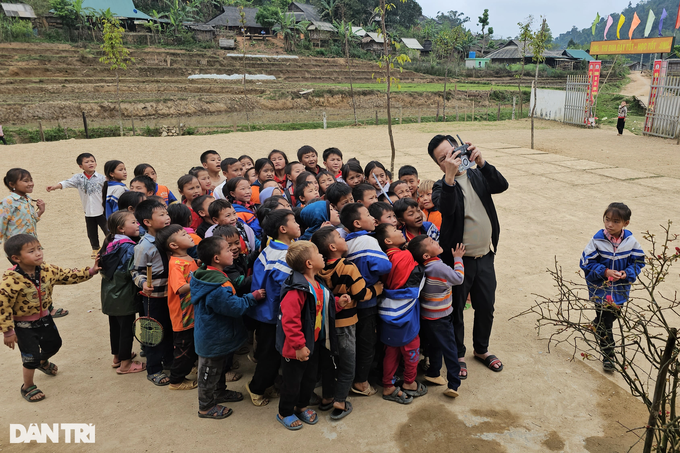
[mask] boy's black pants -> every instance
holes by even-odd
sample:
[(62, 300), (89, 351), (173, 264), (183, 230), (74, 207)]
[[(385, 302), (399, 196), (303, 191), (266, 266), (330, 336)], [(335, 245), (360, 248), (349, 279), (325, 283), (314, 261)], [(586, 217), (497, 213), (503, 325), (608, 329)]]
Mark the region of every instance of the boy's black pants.
[(85, 217), (87, 235), (93, 250), (99, 249), (100, 245), (97, 227), (101, 228), (104, 233), (104, 235), (108, 235), (107, 221), (105, 215), (104, 214), (94, 217)]
[(364, 382), (368, 381), (370, 371), (375, 355), (377, 336), (377, 309), (375, 307), (364, 309), (358, 309), (358, 321), (356, 325), (356, 365), (354, 382)]
[(281, 362), (281, 356), (276, 349), (276, 325), (257, 321), (255, 336), (257, 344), (255, 354), (257, 363), (254, 374), (249, 386), (251, 392), (258, 395), (263, 395), (267, 388), (271, 387), (275, 382)]
[(130, 360), (132, 352), (134, 334), (133, 333), (133, 324), (136, 317), (134, 313), (130, 315), (120, 316), (109, 316), (110, 340), (112, 355), (117, 355), (120, 361), (126, 360)]
[(199, 410), (206, 411), (217, 405), (221, 395), (226, 389), (225, 375), (226, 371), (226, 356), (211, 358), (199, 357), (198, 372), (198, 388)]
[(173, 333), (174, 358), (171, 370), (170, 381), (171, 384), (180, 384), (190, 372), (198, 359), (195, 349), (194, 340), (194, 328)]
[(38, 368), (42, 361), (46, 361), (58, 352), (62, 344), (62, 340), (51, 315), (49, 315), (34, 321), (16, 322), (15, 329), (15, 333), (24, 368), (34, 370)]
[(465, 269), (464, 284), (452, 287), (452, 304), (453, 308), (452, 319), (459, 358), (464, 357), (466, 353), (466, 348), (464, 344), (464, 318), (463, 313), (468, 293), (471, 297), (472, 306), (474, 310), (473, 337), (473, 347), (475, 352), (482, 354), (488, 352), (489, 339), (491, 334), (494, 316), (495, 292), (497, 283), (494, 266), (494, 253), (490, 252), (479, 258), (463, 256), (463, 262)]
[(616, 315), (615, 311), (617, 308), (607, 306), (600, 303), (595, 304), (596, 316), (593, 323), (596, 329), (596, 334), (603, 356), (610, 357), (614, 355), (615, 347), (616, 346), (613, 334), (613, 325)]
[(144, 308), (147, 315), (157, 320), (163, 326), (163, 339), (159, 345), (145, 348), (147, 363), (147, 374), (152, 375), (163, 371), (163, 369), (172, 369), (174, 357), (173, 348), (173, 336), (172, 325), (167, 302), (167, 297), (159, 298), (153, 298), (143, 297)]
[(279, 414), (284, 418), (294, 414), (296, 408), (299, 409), (307, 407), (315, 387), (317, 379), (317, 373), (319, 365), (319, 352), (323, 346), (323, 340), (320, 340), (315, 343), (314, 350), (307, 361), (301, 361), (294, 359), (283, 358), (281, 363), (282, 373), (282, 381), (279, 404)]

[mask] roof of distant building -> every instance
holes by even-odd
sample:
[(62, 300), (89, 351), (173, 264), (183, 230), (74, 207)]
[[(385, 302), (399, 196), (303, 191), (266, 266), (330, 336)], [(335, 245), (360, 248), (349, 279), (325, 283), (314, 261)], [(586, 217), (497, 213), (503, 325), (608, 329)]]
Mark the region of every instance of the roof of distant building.
[(32, 18), (36, 18), (36, 16), (33, 9), (30, 5), (21, 3), (0, 3), (1, 6), (6, 16), (11, 17), (27, 18), (28, 19)]
[(401, 38), (402, 41), (407, 48), (417, 50), (423, 50), (423, 46), (421, 45), (417, 39), (411, 38)]
[[(206, 23), (208, 25), (234, 27), (241, 27), (241, 18), (239, 8), (234, 6), (223, 6), (223, 12)], [(242, 8), (245, 15), (245, 27), (256, 28), (266, 28), (258, 23), (255, 18), (259, 8)]]

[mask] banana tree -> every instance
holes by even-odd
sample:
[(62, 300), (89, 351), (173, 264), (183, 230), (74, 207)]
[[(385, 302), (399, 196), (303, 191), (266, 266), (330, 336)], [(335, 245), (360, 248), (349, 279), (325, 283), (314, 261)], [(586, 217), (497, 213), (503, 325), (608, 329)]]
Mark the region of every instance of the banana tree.
[(286, 11), (286, 12), (279, 11), (279, 13), (276, 19), (276, 24), (273, 28), (274, 31), (282, 36), (284, 40), (284, 47), (286, 51), (295, 51), (295, 45), (300, 34), (305, 34), (310, 23), (309, 21), (302, 21), (297, 23), (294, 15)]
[(163, 0), (170, 10), (162, 15), (170, 21), (172, 30), (174, 35), (177, 36), (181, 30), (184, 22), (189, 22), (195, 20), (197, 10), (198, 10), (197, 6), (200, 2), (200, 0), (196, 0), (185, 2), (181, 0)]

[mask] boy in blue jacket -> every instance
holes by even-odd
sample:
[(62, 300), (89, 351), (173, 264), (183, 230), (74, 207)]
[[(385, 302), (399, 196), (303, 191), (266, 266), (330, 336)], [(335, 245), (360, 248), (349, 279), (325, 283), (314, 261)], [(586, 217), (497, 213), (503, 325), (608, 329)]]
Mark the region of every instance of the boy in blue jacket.
[(417, 201), (412, 198), (404, 198), (396, 201), (393, 206), (394, 212), (399, 222), (402, 226), (402, 232), (407, 242), (419, 235), (424, 234), (439, 242), (440, 232), (438, 228), (432, 223), (424, 220), (424, 216)]
[[(376, 238), (381, 247), (386, 253), (392, 265), (391, 271), (382, 277), (385, 298), (380, 301), (378, 311), (380, 322), (380, 340), (385, 346), (385, 354), (383, 362), (383, 399), (403, 404), (410, 404), (414, 398), (427, 394), (427, 387), (416, 381), (418, 363), (420, 356), (420, 313), (419, 294), (425, 274), (424, 267), (417, 263), (410, 251), (401, 249), (407, 242), (400, 231), (390, 224), (381, 224), (376, 227)], [(395, 385), (395, 376), (402, 357), (404, 366), (402, 389)]]
[(275, 347), (277, 318), (280, 310), (281, 294), (281, 289), (285, 281), (292, 272), (285, 259), (288, 248), (292, 241), (300, 236), (300, 228), (295, 219), (295, 214), (289, 210), (279, 209), (269, 213), (262, 223), (264, 233), (272, 239), (269, 244), (262, 252), (254, 263), (251, 290), (266, 289), (267, 296), (264, 302), (248, 310), (247, 315), (255, 321), (256, 339), (257, 345), (255, 353), (257, 363), (252, 380), (245, 386), (254, 405), (261, 406), (268, 404), (268, 395), (274, 396), (273, 385), (278, 374), (281, 358)]
[(625, 227), (630, 223), (631, 211), (624, 203), (610, 203), (603, 216), (605, 228), (597, 232), (586, 247), (581, 257), (580, 266), (584, 271), (590, 298), (595, 303), (596, 317), (593, 322), (603, 355), (603, 367), (605, 371), (614, 371), (614, 355), (615, 343), (612, 330), (614, 320), (621, 306), (628, 300), (631, 284), (634, 283), (645, 264), (645, 255), (640, 244)]
[[(349, 232), (346, 238), (348, 249), (346, 259), (356, 265), (368, 286), (375, 285), (381, 276), (391, 271), (392, 265), (386, 254), (382, 251), (377, 241), (371, 234), (375, 228), (375, 220), (369, 213), (368, 209), (360, 203), (349, 203), (343, 207), (340, 213), (341, 222)], [(377, 298), (374, 297), (366, 301), (358, 302), (357, 307), (358, 320), (356, 330), (356, 363), (354, 383), (351, 390), (355, 393), (368, 396), (377, 392), (368, 382), (370, 368), (374, 358), (377, 337), (376, 333), (377, 323)]]
[(203, 418), (223, 419), (232, 414), (233, 410), (218, 403), (239, 401), (243, 399), (242, 393), (227, 390), (225, 380), (227, 356), (240, 348), (247, 340), (247, 334), (241, 317), (249, 307), (253, 306), (267, 294), (263, 288), (243, 297), (236, 296), (234, 288), (223, 269), (233, 263), (233, 255), (226, 241), (220, 237), (211, 237), (201, 241), (198, 246), (198, 257), (204, 264), (194, 272), (190, 283), (191, 301), (194, 306), (194, 339), (196, 352), (199, 357), (198, 370), (198, 388), (199, 406), (198, 417)]
[(300, 218), (307, 228), (300, 238), (300, 240), (311, 240), (312, 235), (320, 228), (323, 226), (333, 226), (337, 228), (340, 224), (339, 214), (329, 201), (321, 200), (309, 204), (300, 211)]

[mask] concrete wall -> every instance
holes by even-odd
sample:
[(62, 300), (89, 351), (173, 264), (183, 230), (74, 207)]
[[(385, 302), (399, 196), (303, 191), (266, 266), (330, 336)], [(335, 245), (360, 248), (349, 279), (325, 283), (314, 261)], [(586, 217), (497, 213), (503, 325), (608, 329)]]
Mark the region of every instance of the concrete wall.
[[(539, 89), (537, 91), (538, 101), (536, 105), (536, 117), (551, 120), (562, 122), (564, 118), (564, 110), (566, 98), (566, 91), (559, 90)], [(534, 104), (534, 93), (531, 91), (530, 112)]]

